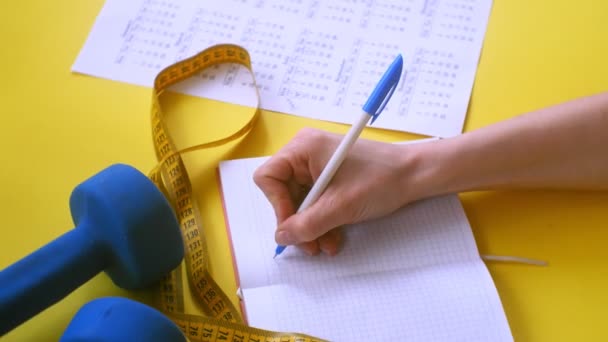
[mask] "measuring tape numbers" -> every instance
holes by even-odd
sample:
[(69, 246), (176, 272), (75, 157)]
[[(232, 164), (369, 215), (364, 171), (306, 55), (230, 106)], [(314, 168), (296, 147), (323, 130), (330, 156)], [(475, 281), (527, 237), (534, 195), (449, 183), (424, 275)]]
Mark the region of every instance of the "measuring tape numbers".
[[(151, 117), (153, 143), (158, 163), (148, 176), (157, 185), (173, 205), (180, 227), (184, 242), (185, 252), (184, 258), (186, 274), (195, 298), (200, 305), (206, 317), (185, 314), (184, 303), (183, 277), (181, 266), (163, 278), (160, 285), (160, 309), (172, 319), (191, 341), (276, 342), (316, 342), (321, 340), (306, 335), (290, 333), (278, 333), (245, 326), (240, 314), (228, 297), (211, 276), (208, 270), (208, 251), (200, 214), (189, 177), (181, 157), (182, 153), (219, 146), (235, 140), (249, 133), (260, 114), (260, 97), (251, 66), (251, 61), (248, 51), (237, 45), (223, 44), (213, 46), (189, 58), (167, 67), (158, 74), (154, 82)], [(195, 75), (208, 68), (225, 63), (234, 63), (243, 66), (251, 75), (257, 98), (257, 105), (253, 114), (243, 126), (235, 132), (224, 138), (179, 150), (175, 146), (166, 126), (160, 104), (160, 97), (170, 86)]]

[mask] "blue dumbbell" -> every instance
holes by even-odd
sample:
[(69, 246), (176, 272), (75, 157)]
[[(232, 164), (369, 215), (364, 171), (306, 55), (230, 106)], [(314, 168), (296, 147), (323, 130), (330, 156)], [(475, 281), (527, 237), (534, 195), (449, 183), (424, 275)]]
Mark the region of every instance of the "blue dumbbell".
[(179, 265), (184, 253), (182, 238), (174, 212), (164, 196), (146, 176), (130, 166), (118, 164), (108, 167), (76, 187), (70, 196), (70, 207), (73, 220), (77, 227), (0, 272), (0, 336), (17, 326), (58, 301), (100, 272), (105, 270), (115, 284), (126, 289), (142, 288), (157, 282), (164, 275)]
[(61, 337), (60, 342), (134, 342), (138, 341), (153, 342), (186, 342), (187, 340), (184, 335), (174, 323), (158, 311), (148, 306), (129, 299), (117, 297), (107, 297), (94, 300), (83, 306), (75, 315)]

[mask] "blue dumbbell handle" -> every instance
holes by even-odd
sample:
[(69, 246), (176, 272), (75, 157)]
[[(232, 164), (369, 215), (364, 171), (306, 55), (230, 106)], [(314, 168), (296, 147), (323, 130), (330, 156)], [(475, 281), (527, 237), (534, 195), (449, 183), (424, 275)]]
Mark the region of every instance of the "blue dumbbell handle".
[(105, 268), (106, 258), (103, 246), (88, 233), (86, 221), (80, 223), (79, 227), (70, 231), (0, 272), (0, 337), (6, 333), (64, 297), (97, 274)]

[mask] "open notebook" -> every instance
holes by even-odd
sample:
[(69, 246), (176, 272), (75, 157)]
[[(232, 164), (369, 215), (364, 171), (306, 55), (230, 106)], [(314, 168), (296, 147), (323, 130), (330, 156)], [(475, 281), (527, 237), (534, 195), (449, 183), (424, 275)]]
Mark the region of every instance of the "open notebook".
[(276, 220), (271, 206), (252, 180), (253, 172), (266, 158), (252, 158), (221, 162), (219, 170), (226, 217), (232, 244), (237, 280), (242, 291), (242, 305), (248, 324), (255, 327), (279, 331), (299, 332), (334, 341), (382, 341), (392, 338), (409, 341), (513, 341), (512, 336), (498, 295), (490, 275), (479, 256), (473, 235), (458, 197), (454, 195), (435, 198), (416, 202), (387, 217), (345, 229), (345, 243), (341, 252), (335, 257), (323, 256), (309, 257), (292, 246), (274, 260)]

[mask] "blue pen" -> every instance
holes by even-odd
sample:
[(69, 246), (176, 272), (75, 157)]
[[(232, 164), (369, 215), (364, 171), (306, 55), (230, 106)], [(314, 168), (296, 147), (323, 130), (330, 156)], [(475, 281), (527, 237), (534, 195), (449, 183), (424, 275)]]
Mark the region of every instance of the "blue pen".
[[(360, 118), (349, 130), (334, 153), (310, 191), (298, 209), (298, 213), (306, 209), (316, 201), (324, 191), (337, 170), (345, 158), (350, 148), (355, 142), (364, 128), (371, 118), (371, 125), (375, 121), (384, 108), (394, 92), (401, 77), (403, 62), (402, 56), (398, 55), (388, 68), (371, 94), (369, 98), (363, 107), (363, 112)], [(275, 258), (285, 250), (286, 246), (278, 245), (275, 251)]]

